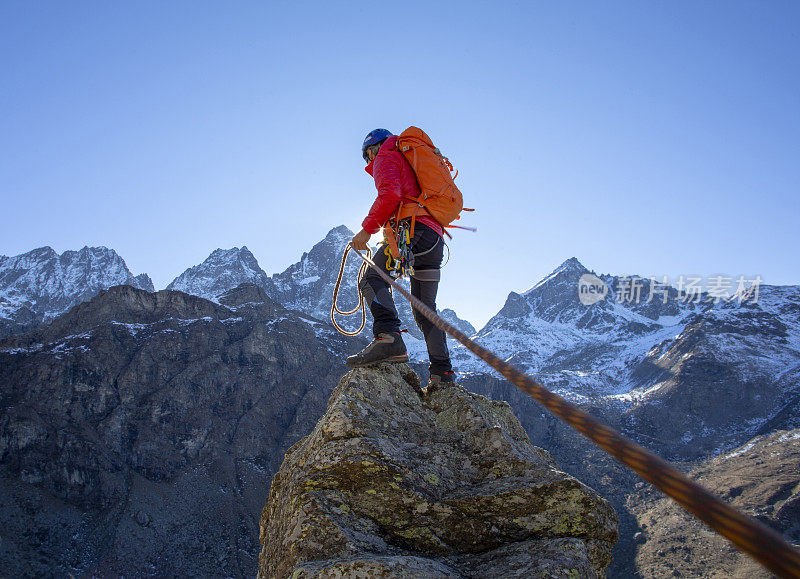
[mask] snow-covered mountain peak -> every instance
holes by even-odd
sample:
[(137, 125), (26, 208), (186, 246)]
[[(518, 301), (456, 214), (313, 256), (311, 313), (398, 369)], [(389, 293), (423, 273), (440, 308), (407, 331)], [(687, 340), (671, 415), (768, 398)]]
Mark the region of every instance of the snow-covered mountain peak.
[(257, 262), (254, 256), (246, 246), (234, 247), (230, 249), (223, 249), (219, 248), (213, 251), (203, 263), (208, 264), (231, 263), (236, 261), (240, 261), (248, 263)]
[(577, 289), (577, 282), (581, 276), (589, 271), (577, 258), (571, 257), (565, 261), (528, 290), (523, 293), (523, 295), (529, 295), (537, 289), (546, 286), (551, 287), (555, 284), (568, 283), (575, 282)]
[(71, 258), (75, 257), (84, 259), (88, 258), (97, 259), (119, 257), (115, 250), (102, 246), (95, 246), (93, 247), (85, 246), (78, 250), (68, 250), (63, 253), (62, 257), (67, 258), (67, 257)]
[(585, 316), (590, 310), (592, 315), (596, 315), (598, 310), (608, 310), (608, 305), (601, 302), (588, 308), (580, 303), (578, 293), (580, 277), (590, 271), (573, 256), (565, 261), (532, 287), (521, 294), (514, 292), (510, 293), (504, 306), (496, 316), (489, 321), (487, 328), (494, 327), (504, 319), (523, 318), (530, 316), (552, 322), (557, 320), (564, 321), (572, 321)]
[(570, 276), (575, 275), (581, 275), (589, 271), (576, 257), (570, 257), (552, 271), (549, 277), (560, 275), (566, 275)]
[[(278, 290), (284, 293), (295, 286), (307, 286), (311, 284), (315, 285), (319, 282), (326, 285), (332, 284), (338, 271), (338, 265), (346, 245), (352, 238), (354, 234), (346, 226), (342, 225), (330, 230), (323, 239), (314, 245), (310, 251), (303, 253), (299, 262), (292, 265), (283, 272), (272, 276)], [(301, 309), (299, 301), (296, 305), (297, 309)]]
[(438, 312), (443, 319), (468, 336), (474, 335), (476, 331), (473, 325), (467, 321), (459, 318), (454, 310), (446, 308)]
[(342, 246), (351, 240), (354, 234), (346, 225), (340, 225), (330, 230), (326, 235), (323, 242), (329, 242), (338, 246)]
[[(341, 225), (330, 230), (323, 239), (314, 245), (309, 252), (303, 254), (302, 261), (307, 260), (320, 265), (334, 255), (341, 257), (345, 247), (355, 234), (344, 225)], [(328, 263), (323, 265), (327, 267)]]
[[(311, 250), (302, 254), (300, 261), (290, 266), (282, 272), (274, 274), (272, 279), (278, 292), (278, 299), (287, 306), (322, 318), (326, 317), (330, 307), (329, 300), (339, 267), (340, 260), (346, 245), (354, 235), (346, 226), (341, 225), (330, 230), (323, 239), (314, 245)], [(346, 284), (354, 280), (360, 264), (351, 259), (345, 276)]]
[(38, 264), (51, 259), (56, 259), (60, 256), (50, 246), (44, 246), (16, 256), (11, 256), (4, 259), (6, 260), (0, 260), (0, 263), (6, 267), (12, 268), (16, 270), (33, 268)]
[(23, 254), (14, 257), (13, 259), (17, 259), (21, 262), (25, 260), (36, 260), (38, 261), (55, 257), (58, 257), (57, 252), (52, 248), (48, 246), (42, 246), (44, 247), (37, 248)]
[(189, 268), (168, 285), (166, 289), (180, 291), (215, 301), (222, 294), (242, 283), (253, 283), (263, 288), (269, 293), (270, 282), (268, 276), (260, 267), (255, 257), (246, 246), (227, 249), (216, 249), (199, 265)]
[[(214, 250), (203, 263), (188, 269), (171, 283), (166, 289), (181, 291), (216, 301), (221, 295), (243, 283), (252, 283), (263, 289), (270, 298), (275, 299), (289, 308), (300, 310), (323, 319), (327, 317), (330, 307), (330, 298), (340, 259), (346, 244), (354, 234), (346, 226), (340, 225), (330, 230), (323, 239), (314, 245), (311, 250), (302, 254), (300, 261), (290, 266), (284, 271), (270, 277), (262, 270), (253, 254), (246, 247)], [(354, 279), (359, 266), (351, 259), (346, 279)]]
[[(674, 299), (664, 305), (660, 299), (647, 301), (650, 289), (649, 280), (642, 280), (640, 302), (622, 301), (614, 289), (620, 286), (620, 278), (605, 275), (592, 278), (596, 284), (605, 284), (607, 293), (600, 300), (586, 301), (579, 292), (583, 276), (592, 272), (575, 257), (568, 259), (524, 293), (511, 292), (504, 306), (477, 334), (478, 341), (529, 371), (547, 383), (570, 384), (572, 391), (597, 392), (613, 392), (623, 387), (629, 371), (626, 360), (639, 360), (655, 345), (681, 332), (690, 313), (696, 309), (693, 305), (676, 304)], [(473, 362), (457, 350), (458, 365), (464, 370), (478, 370)]]
[(135, 286), (150, 292), (155, 292), (155, 288), (152, 280), (148, 274), (144, 273), (134, 277), (138, 285)]
[[(800, 370), (800, 286), (753, 285), (726, 301), (710, 299), (708, 293), (691, 300), (674, 288), (656, 280), (637, 276), (598, 275), (608, 292), (599, 300), (581, 300), (578, 281), (589, 271), (575, 258), (568, 260), (523, 294), (511, 292), (503, 308), (475, 335), (478, 342), (533, 374), (541, 381), (568, 396), (619, 395), (636, 396), (663, 383), (667, 389), (700, 367), (703, 379), (714, 375), (716, 365), (725, 364), (746, 369), (750, 379), (768, 381), (789, 373), (775, 384), (779, 393)], [(461, 371), (481, 371), (479, 366), (460, 346), (453, 349), (454, 360)]]
[(103, 246), (97, 247), (85, 246), (77, 251), (69, 250), (62, 253), (59, 259), (65, 271), (72, 271), (69, 282), (76, 284), (83, 282), (84, 275), (88, 284), (92, 285), (92, 280), (100, 287), (104, 287), (103, 278), (113, 277), (115, 279), (123, 278), (127, 279), (131, 275), (124, 261), (114, 250)]
[(124, 261), (114, 250), (104, 247), (86, 247), (76, 251), (66, 251), (60, 255), (50, 247), (41, 247), (25, 253), (0, 260), (0, 336), (23, 331), (55, 317), (77, 304), (90, 299), (100, 291), (116, 285), (130, 285), (143, 289), (152, 290), (152, 284), (144, 273), (135, 278), (128, 269)]

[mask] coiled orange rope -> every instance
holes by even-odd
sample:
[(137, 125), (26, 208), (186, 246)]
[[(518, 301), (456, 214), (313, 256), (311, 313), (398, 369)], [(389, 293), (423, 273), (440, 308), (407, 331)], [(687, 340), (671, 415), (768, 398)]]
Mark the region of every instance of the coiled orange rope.
[[(333, 289), (332, 304), (330, 315), (330, 319), (335, 328), (343, 335), (351, 336), (355, 336), (361, 333), (366, 324), (366, 309), (363, 296), (358, 291), (358, 304), (354, 309), (346, 311), (340, 309), (338, 305), (338, 296), (347, 261), (348, 254), (351, 249), (360, 255), (349, 243), (345, 249), (342, 259), (340, 269)], [(335, 315), (350, 316), (361, 310), (361, 322), (359, 328), (352, 332), (347, 330), (340, 326), (335, 319)], [(357, 277), (357, 288), (364, 274), (369, 267), (369, 263), (366, 262), (361, 264)]]

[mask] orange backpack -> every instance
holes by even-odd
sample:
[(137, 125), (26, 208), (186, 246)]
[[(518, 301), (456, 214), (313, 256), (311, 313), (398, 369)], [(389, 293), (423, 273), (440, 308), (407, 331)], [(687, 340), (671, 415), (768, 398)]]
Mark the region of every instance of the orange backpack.
[(409, 162), (416, 176), (421, 192), (418, 198), (405, 198), (399, 209), (396, 217), (397, 221), (408, 217), (412, 217), (410, 234), (413, 235), (414, 225), (417, 215), (428, 215), (444, 227), (457, 227), (449, 224), (460, 218), (461, 210), (472, 211), (463, 207), (463, 201), (461, 193), (454, 182), (455, 175), (450, 175), (454, 168), (447, 158), (436, 148), (427, 134), (419, 128), (411, 126), (398, 136), (397, 145), (399, 150)]

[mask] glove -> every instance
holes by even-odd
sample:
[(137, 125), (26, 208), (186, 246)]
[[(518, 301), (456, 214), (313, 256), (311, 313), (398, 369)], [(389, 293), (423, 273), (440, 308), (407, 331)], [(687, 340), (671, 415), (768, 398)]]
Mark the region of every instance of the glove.
[(362, 229), (352, 238), (351, 243), (352, 247), (357, 250), (364, 251), (368, 249), (367, 243), (372, 235), (363, 229)]

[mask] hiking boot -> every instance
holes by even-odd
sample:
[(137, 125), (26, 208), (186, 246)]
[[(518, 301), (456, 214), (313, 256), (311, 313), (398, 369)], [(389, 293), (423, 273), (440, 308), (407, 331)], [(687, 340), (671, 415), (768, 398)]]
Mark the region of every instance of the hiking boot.
[(455, 382), (455, 372), (449, 371), (442, 374), (431, 374), (429, 380), (427, 387), (425, 389), (425, 394), (430, 395), (436, 391), (447, 385)]
[(407, 362), (409, 359), (405, 345), (399, 333), (379, 333), (369, 345), (362, 351), (346, 359), (346, 365), (350, 367), (362, 367), (384, 362), (394, 363)]

